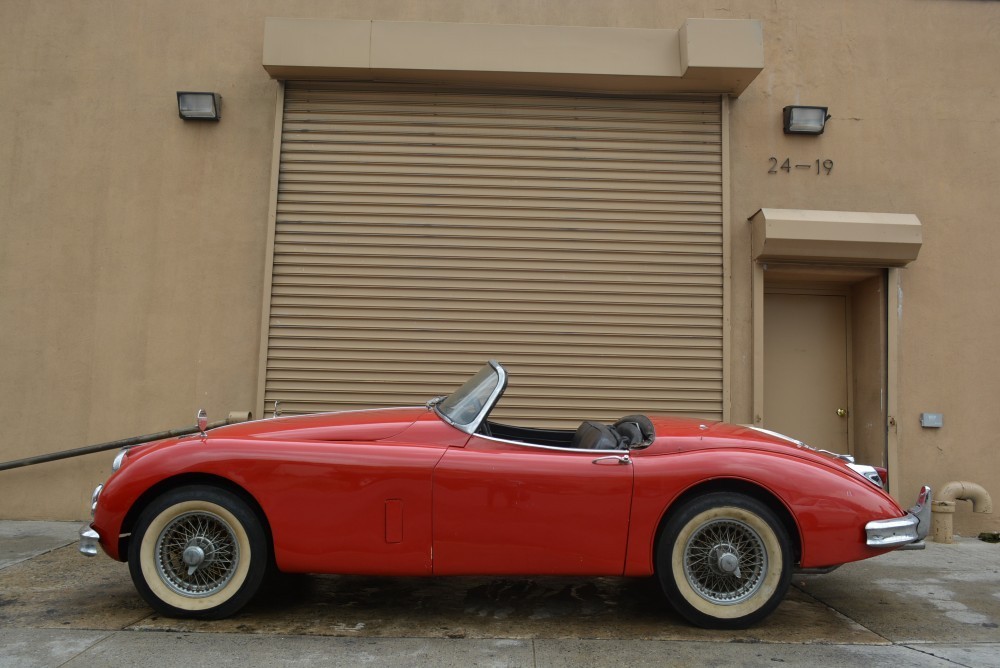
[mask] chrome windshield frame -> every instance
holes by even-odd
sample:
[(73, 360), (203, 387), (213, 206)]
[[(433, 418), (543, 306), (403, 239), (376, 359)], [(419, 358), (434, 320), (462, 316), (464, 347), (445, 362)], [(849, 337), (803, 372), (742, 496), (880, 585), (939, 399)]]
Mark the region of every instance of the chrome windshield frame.
[(441, 419), (450, 425), (470, 435), (474, 434), (480, 425), (496, 404), (506, 388), (508, 379), (507, 372), (500, 363), (495, 360), (490, 360), (486, 366), (491, 367), (497, 376), (497, 383), (471, 422), (465, 423), (458, 423), (441, 410), (441, 406), (447, 399), (433, 404), (432, 408)]

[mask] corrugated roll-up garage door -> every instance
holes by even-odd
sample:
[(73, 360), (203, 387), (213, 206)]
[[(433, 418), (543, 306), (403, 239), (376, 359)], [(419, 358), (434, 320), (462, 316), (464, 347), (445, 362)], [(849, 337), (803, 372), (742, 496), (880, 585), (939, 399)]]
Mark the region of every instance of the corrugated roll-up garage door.
[(634, 98), (453, 91), (417, 87), (289, 82), (286, 88), (264, 397), (267, 413), (276, 399), (287, 414), (392, 405), (416, 405), (455, 388), (489, 358), (501, 360), (511, 373), (511, 385), (494, 418), (526, 425), (570, 425), (585, 419), (613, 419), (638, 410), (721, 418), (723, 294), (721, 110), (719, 98)]

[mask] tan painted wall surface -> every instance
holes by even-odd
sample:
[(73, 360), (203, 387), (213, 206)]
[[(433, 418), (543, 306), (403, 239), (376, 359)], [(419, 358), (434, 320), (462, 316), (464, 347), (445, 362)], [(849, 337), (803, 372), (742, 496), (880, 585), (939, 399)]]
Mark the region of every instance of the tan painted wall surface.
[[(1000, 245), (996, 159), (1000, 152), (1000, 73), (1000, 4), (959, 0), (733, 1), (605, 0), (601, 2), (492, 0), (127, 1), (4, 1), (0, 9), (0, 200), (0, 405), (4, 406), (0, 461), (191, 423), (199, 405), (217, 417), (232, 409), (249, 409), (254, 399), (276, 85), (260, 66), (265, 16), (679, 29), (686, 18), (754, 18), (764, 22), (765, 69), (731, 106), (732, 341), (731, 372), (734, 420), (752, 419), (751, 276), (749, 216), (762, 207), (913, 213), (923, 222), (923, 245), (918, 260), (903, 272), (899, 411), (900, 481), (907, 502), (921, 481), (940, 487), (950, 479), (971, 479), (1000, 496), (1000, 456), (993, 442), (1000, 385), (1000, 362), (993, 352), (1000, 311), (994, 287), (1000, 278), (993, 254)], [(82, 518), (93, 486), (105, 476), (112, 453), (0, 473), (0, 518)], [(781, 108), (792, 103), (828, 105), (833, 117), (821, 138), (787, 137), (780, 130)], [(215, 90), (223, 95), (223, 120), (217, 124), (183, 123), (176, 115), (175, 90)], [(768, 174), (770, 157), (797, 163), (834, 160), (830, 176), (803, 170)], [(1000, 528), (998, 517), (974, 517), (962, 507), (955, 518), (958, 532)], [(922, 411), (944, 412), (944, 429), (922, 430), (917, 419)]]

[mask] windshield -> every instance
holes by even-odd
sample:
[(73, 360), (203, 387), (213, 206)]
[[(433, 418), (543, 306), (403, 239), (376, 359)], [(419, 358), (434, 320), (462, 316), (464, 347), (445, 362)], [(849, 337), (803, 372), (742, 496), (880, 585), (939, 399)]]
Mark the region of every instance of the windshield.
[(502, 381), (502, 371), (499, 365), (487, 364), (474, 376), (434, 408), (449, 422), (471, 433), (499, 395)]

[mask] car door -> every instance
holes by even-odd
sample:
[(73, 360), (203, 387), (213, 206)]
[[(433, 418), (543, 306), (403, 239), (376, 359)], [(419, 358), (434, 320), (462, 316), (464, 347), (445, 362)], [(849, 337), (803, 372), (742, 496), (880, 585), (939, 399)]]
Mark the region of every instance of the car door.
[(253, 473), (258, 482), (244, 484), (256, 494), (268, 517), (273, 535), (277, 565), (285, 572), (399, 575), (430, 575), (432, 562), (432, 469), (443, 453), (444, 447), (398, 443), (307, 443), (285, 442), (271, 456), (256, 463)]
[(522, 574), (619, 575), (623, 573), (633, 484), (632, 460), (623, 452), (586, 451), (521, 444), (474, 435), (464, 447), (450, 447), (435, 467), (433, 479), (433, 572), (438, 575), (481, 574)]

